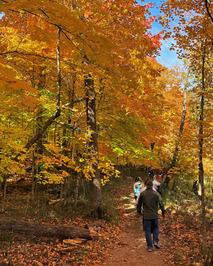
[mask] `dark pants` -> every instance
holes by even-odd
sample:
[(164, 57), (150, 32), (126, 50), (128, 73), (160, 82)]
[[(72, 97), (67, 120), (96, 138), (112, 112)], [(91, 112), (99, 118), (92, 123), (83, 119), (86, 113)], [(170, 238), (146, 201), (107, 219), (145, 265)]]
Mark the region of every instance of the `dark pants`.
[[(158, 236), (159, 234), (159, 232), (158, 219), (144, 219), (144, 227), (146, 240), (148, 248), (152, 248), (153, 244), (154, 243), (158, 244), (159, 240)], [(152, 238), (152, 229), (153, 231), (153, 241)]]
[[(144, 222), (144, 216), (142, 219), (143, 230), (145, 231)], [(151, 225), (151, 235), (153, 232), (153, 227)], [(143, 215), (143, 214), (142, 213), (142, 215)]]

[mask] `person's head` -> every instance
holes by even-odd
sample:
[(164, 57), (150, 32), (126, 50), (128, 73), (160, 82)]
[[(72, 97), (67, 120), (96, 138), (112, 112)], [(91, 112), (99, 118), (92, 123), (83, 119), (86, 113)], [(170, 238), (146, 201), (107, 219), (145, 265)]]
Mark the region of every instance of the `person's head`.
[(154, 175), (153, 179), (156, 180), (157, 180), (157, 175)]
[(151, 189), (153, 187), (153, 183), (152, 180), (147, 180), (146, 185), (147, 188)]
[(136, 177), (135, 179), (135, 183), (136, 182), (140, 181), (140, 177)]

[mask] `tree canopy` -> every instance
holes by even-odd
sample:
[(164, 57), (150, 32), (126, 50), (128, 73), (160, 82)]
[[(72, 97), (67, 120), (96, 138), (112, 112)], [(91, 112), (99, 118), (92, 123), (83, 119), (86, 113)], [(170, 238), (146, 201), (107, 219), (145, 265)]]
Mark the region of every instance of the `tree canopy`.
[[(43, 0), (31, 1), (24, 0), (8, 1), (1, 0), (1, 8), (3, 15), (1, 19), (0, 54), (0, 95), (2, 106), (0, 115), (1, 123), (1, 134), (0, 173), (4, 181), (11, 174), (22, 173), (28, 163), (34, 165), (36, 178), (40, 181), (64, 183), (73, 172), (91, 181), (98, 173), (102, 173), (101, 181), (104, 185), (112, 175), (117, 177), (116, 164), (126, 164), (152, 166), (159, 170), (170, 171), (169, 178), (175, 177), (176, 173), (184, 173), (194, 180), (201, 169), (198, 165), (202, 153), (207, 175), (210, 170), (212, 125), (212, 30), (213, 25), (211, 20), (212, 6), (208, 1), (165, 1), (160, 9), (165, 13), (160, 19), (166, 30), (155, 35), (151, 33), (152, 24), (157, 18), (150, 16), (149, 10), (152, 4), (138, 4), (135, 0), (125, 1), (86, 0), (76, 1)], [(157, 62), (156, 57), (160, 51), (163, 38), (172, 37), (175, 41), (175, 46), (181, 58), (186, 59), (187, 77), (181, 68), (169, 69)], [(201, 96), (203, 105), (199, 107)], [(176, 23), (170, 32), (171, 24)], [(95, 162), (97, 169), (93, 167)]]

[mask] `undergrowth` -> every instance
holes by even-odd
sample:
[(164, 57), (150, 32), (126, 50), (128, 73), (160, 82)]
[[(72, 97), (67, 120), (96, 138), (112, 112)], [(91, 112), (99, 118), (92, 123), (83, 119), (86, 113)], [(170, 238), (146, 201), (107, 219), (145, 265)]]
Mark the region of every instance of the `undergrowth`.
[(166, 220), (164, 221), (162, 226), (163, 232), (171, 241), (171, 246), (169, 250), (173, 257), (173, 263), (176, 265), (184, 264), (185, 265), (206, 265), (208, 266), (213, 264), (213, 237), (212, 239), (213, 231), (213, 223), (212, 216), (213, 212), (212, 205), (209, 205), (206, 211), (207, 232), (207, 236), (202, 236), (201, 219), (201, 205), (198, 197), (193, 194), (189, 189), (184, 190), (179, 187), (170, 186), (168, 190), (164, 189), (164, 200), (166, 207)]

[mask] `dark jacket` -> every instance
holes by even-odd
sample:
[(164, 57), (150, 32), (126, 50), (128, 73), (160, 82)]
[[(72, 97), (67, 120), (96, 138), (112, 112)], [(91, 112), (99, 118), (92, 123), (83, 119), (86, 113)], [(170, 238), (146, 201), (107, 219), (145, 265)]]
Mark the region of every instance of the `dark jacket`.
[(141, 206), (143, 203), (143, 211), (144, 219), (157, 219), (158, 217), (158, 207), (159, 205), (163, 215), (164, 213), (165, 215), (165, 211), (161, 196), (160, 195), (159, 193), (154, 191), (150, 188), (148, 188), (143, 192), (141, 193), (138, 200), (137, 211), (139, 214), (141, 211)]

